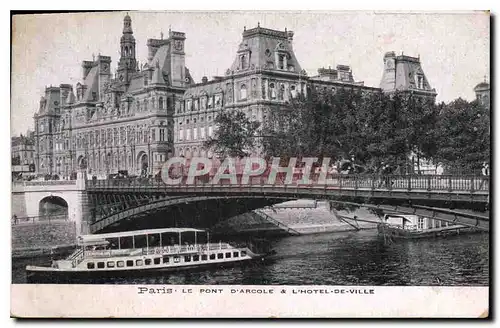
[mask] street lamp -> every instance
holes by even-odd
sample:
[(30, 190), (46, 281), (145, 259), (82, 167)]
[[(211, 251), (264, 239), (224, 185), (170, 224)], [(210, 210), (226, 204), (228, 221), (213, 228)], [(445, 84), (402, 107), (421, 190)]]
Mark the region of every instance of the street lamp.
[(148, 163), (147, 172), (147, 176), (148, 178), (151, 170), (151, 156), (150, 147), (151, 139), (151, 135), (152, 134), (148, 133)]

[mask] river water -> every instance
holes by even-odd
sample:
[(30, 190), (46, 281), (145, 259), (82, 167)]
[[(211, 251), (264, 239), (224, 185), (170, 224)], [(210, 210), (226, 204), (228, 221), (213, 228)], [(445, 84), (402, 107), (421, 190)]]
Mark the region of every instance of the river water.
[[(398, 240), (386, 246), (378, 236), (376, 230), (364, 230), (355, 232), (343, 232), (285, 237), (271, 242), (277, 254), (273, 259), (263, 262), (255, 262), (241, 267), (221, 268), (211, 268), (193, 271), (170, 273), (160, 273), (156, 276), (141, 278), (109, 278), (87, 283), (110, 284), (197, 284), (290, 285), (371, 285), (406, 286), (410, 285), (489, 286), (489, 235), (485, 233), (478, 234), (451, 236), (446, 238), (414, 240)], [(13, 259), (12, 283), (25, 283), (24, 267), (28, 264), (49, 264), (51, 259), (45, 258), (34, 259)]]

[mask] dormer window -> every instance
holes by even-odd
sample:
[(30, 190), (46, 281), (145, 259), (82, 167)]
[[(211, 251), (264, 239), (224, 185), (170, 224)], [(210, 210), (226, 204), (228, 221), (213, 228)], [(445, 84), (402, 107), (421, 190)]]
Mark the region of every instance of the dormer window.
[(240, 68), (243, 70), (247, 68), (246, 61), (246, 57), (245, 55), (241, 55), (240, 58)]
[(278, 68), (283, 70), (284, 68), (285, 70), (285, 55), (283, 54), (279, 54), (278, 57)]
[(424, 88), (423, 85), (423, 76), (421, 75), (417, 75), (417, 87), (418, 89), (422, 89)]

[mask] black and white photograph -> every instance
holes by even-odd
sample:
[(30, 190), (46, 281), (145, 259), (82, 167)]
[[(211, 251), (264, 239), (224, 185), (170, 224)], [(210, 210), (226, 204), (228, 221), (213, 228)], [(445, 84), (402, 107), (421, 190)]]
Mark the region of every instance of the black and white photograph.
[[(408, 289), (431, 308), (432, 297), (450, 297), (448, 307), (428, 316), (488, 317), (490, 274), (490, 178), (491, 174), (490, 15), (488, 11), (439, 12), (329, 11), (132, 11), (14, 13), (11, 22), (11, 240), (11, 313), (21, 316), (90, 316), (75, 304), (66, 312), (55, 307), (71, 304), (55, 296), (50, 307), (50, 291), (76, 293), (100, 287), (109, 298), (115, 290), (138, 302), (203, 302), (222, 297), (227, 304), (247, 296), (259, 311), (233, 312), (231, 306), (201, 316), (268, 316), (279, 313), (281, 317), (315, 316), (314, 312), (265, 311), (295, 299), (315, 297), (311, 304), (340, 303), (375, 303), (408, 307), (408, 316), (427, 316), (412, 311)], [(140, 314), (113, 311), (109, 316), (193, 316), (195, 312), (173, 313), (166, 309)], [(404, 312), (373, 309), (359, 312), (359, 316), (405, 316)], [(318, 306), (318, 315), (331, 317), (355, 314)], [(33, 300), (36, 309), (22, 302), (36, 295), (46, 301)], [(423, 293), (443, 287), (441, 295)], [(391, 287), (398, 291), (390, 301)]]

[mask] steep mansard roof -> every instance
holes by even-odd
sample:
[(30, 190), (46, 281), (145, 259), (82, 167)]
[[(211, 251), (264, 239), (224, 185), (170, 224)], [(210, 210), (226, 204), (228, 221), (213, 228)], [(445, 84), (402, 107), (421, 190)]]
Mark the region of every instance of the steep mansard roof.
[(230, 70), (235, 72), (239, 70), (240, 62), (240, 54), (247, 52), (250, 52), (250, 60), (248, 64), (248, 69), (259, 68), (264, 68), (271, 69), (271, 63), (274, 68), (277, 69), (276, 56), (275, 57), (276, 52), (286, 53), (287, 57), (287, 66), (293, 66), (293, 71), (300, 72), (302, 69), (294, 53), (292, 43), (293, 35), (293, 31), (281, 31), (263, 28), (259, 26), (257, 27), (243, 32), (243, 39), (239, 47), (237, 55), (230, 69)]

